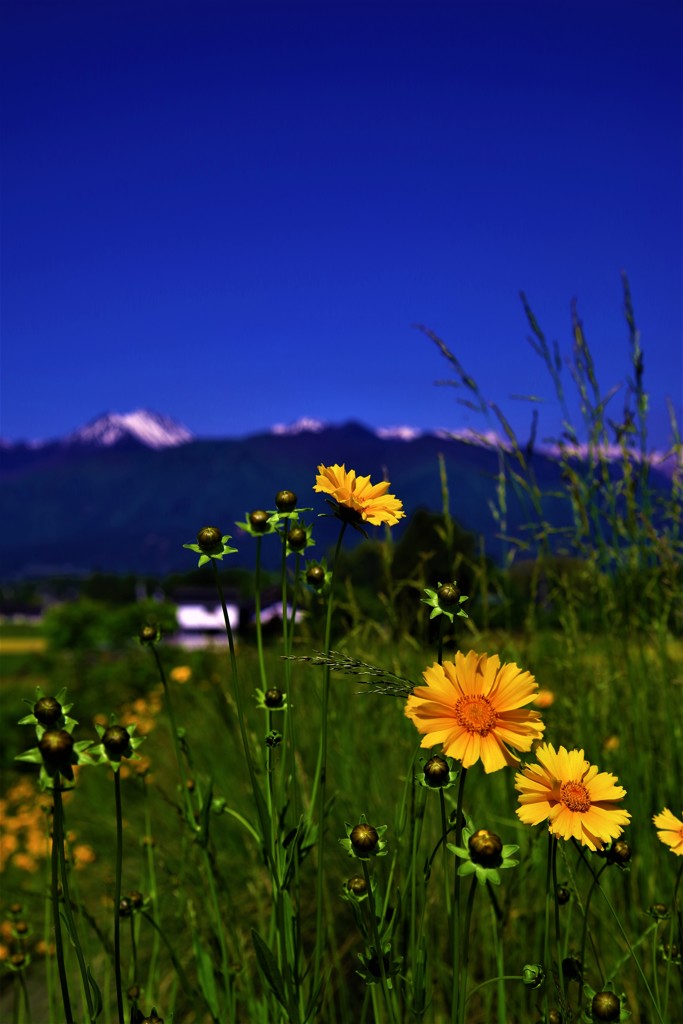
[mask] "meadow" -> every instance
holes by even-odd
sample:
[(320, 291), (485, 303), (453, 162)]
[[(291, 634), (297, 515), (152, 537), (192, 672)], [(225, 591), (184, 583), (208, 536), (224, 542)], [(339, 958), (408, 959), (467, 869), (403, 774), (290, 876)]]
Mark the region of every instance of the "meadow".
[[(425, 1022), (521, 1024), (604, 1020), (675, 1024), (683, 1011), (681, 879), (683, 860), (683, 622), (681, 611), (681, 443), (674, 425), (672, 490), (664, 503), (649, 490), (642, 354), (625, 288), (632, 366), (621, 420), (609, 421), (578, 316), (574, 318), (571, 378), (581, 397), (588, 456), (577, 461), (578, 430), (568, 427), (559, 447), (575, 528), (559, 538), (545, 519), (529, 453), (442, 342), (435, 337), (469, 403), (495, 419), (509, 441), (501, 456), (496, 515), (505, 556), (500, 564), (459, 541), (457, 501), (442, 473), (443, 507), (408, 573), (395, 565), (391, 529), (402, 516), (400, 497), (339, 467), (311, 466), (311, 494), (275, 491), (287, 481), (264, 482), (264, 509), (245, 515), (242, 543), (253, 544), (257, 623), (261, 545), (281, 544), (281, 631), (234, 637), (226, 611), (226, 643), (188, 652), (172, 645), (148, 608), (128, 641), (87, 649), (45, 644), (40, 632), (3, 631), (3, 796), (2, 1019), (15, 1022), (203, 1022)], [(199, 566), (223, 597), (235, 524), (188, 524), (188, 570)], [(339, 519), (339, 544), (324, 560), (306, 557), (321, 512)], [(514, 487), (529, 505), (529, 530), (522, 539), (506, 536), (506, 496)], [(535, 345), (563, 399), (560, 363), (528, 310)], [(355, 528), (373, 535), (345, 559), (344, 535)]]

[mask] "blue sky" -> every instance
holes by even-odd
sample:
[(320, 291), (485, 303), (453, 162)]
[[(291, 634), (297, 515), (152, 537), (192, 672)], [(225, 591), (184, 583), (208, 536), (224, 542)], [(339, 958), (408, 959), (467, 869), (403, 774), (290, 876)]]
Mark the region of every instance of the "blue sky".
[(509, 395), (541, 396), (539, 436), (557, 435), (560, 419), (549, 378), (527, 343), (527, 327), (518, 294), (523, 288), (547, 336), (571, 352), (570, 303), (575, 296), (604, 391), (629, 375), (628, 334), (622, 311), (621, 269), (628, 273), (645, 355), (645, 385), (651, 396), (651, 441), (660, 448), (668, 440), (666, 396), (680, 408), (683, 385), (682, 320), (682, 10), (679, 2), (535, 2), (352, 0), (337, 2), (69, 1), (5, 0), (2, 31), (2, 434), (12, 439), (59, 436), (104, 412), (148, 407), (179, 419), (200, 436), (240, 435), (306, 415), (335, 423), (354, 417), (372, 426), (410, 424), (421, 428), (479, 426), (481, 422), (435, 381), (449, 376), (448, 365), (414, 325), (422, 322), (442, 337), (488, 397), (498, 403), (522, 436), (527, 432), (531, 407)]

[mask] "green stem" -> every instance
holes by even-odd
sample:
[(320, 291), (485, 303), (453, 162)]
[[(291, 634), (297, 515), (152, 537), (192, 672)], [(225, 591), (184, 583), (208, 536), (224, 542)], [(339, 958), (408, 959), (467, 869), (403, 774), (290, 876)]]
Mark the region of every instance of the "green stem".
[(388, 987), (382, 946), (378, 929), (374, 895), (372, 889), (369, 871), (366, 860), (362, 858), (361, 863), (368, 893), (367, 905), (371, 936), (378, 962), (382, 986), (386, 1004), (389, 1021), (394, 1022), (393, 1008), (390, 991)]
[[(668, 1012), (671, 968), (673, 954), (675, 927), (678, 916), (677, 902), (679, 890), (683, 876), (683, 860), (678, 871), (674, 887), (669, 932), (669, 947), (665, 977), (664, 994), (664, 1003), (663, 1012), (665, 1019)], [(683, 939), (683, 934), (679, 934), (679, 944)], [(681, 951), (679, 946), (679, 956)]]
[(119, 1024), (124, 1024), (124, 1014), (121, 972), (120, 930), (120, 905), (121, 899), (122, 877), (123, 835), (120, 776), (118, 770), (114, 770), (115, 801), (116, 811), (116, 851), (115, 874), (114, 919), (114, 958), (117, 1005)]
[(64, 850), (64, 839), (63, 808), (61, 794), (58, 781), (56, 781), (53, 791), (54, 801), (54, 821), (53, 826), (58, 838), (58, 845), (59, 861), (65, 912), (70, 935), (75, 948), (87, 1004), (90, 1021), (94, 1022), (94, 1010), (90, 983), (80, 941), (73, 914), (69, 892), (67, 871)]
[(585, 955), (588, 933), (588, 913), (591, 900), (599, 879), (601, 875), (607, 866), (606, 862), (594, 878), (586, 899), (584, 910), (584, 917), (582, 931), (582, 936), (580, 957), (581, 969), (581, 975), (579, 983), (579, 995), (578, 1004), (579, 1010), (582, 1006), (584, 983), (584, 973)]
[(208, 1003), (201, 993), (191, 983), (176, 956), (173, 948), (165, 933), (159, 926), (152, 916), (148, 912), (143, 910), (142, 915), (151, 925), (166, 947), (176, 974), (186, 996), (202, 1001), (206, 1006), (213, 1020), (216, 1020), (210, 1008)]
[(224, 924), (224, 918), (220, 909), (217, 890), (210, 856), (206, 846), (202, 846), (202, 851), (210, 900), (212, 907), (216, 932), (219, 942), (221, 957), (221, 966), (224, 988), (228, 1007), (232, 1004), (231, 982), (230, 978), (228, 952)]
[[(564, 973), (562, 967), (563, 959), (562, 955), (561, 942), (559, 910), (559, 904), (557, 896), (558, 889), (557, 874), (557, 840), (551, 845), (551, 859), (553, 894), (554, 916), (556, 955), (562, 999), (562, 1006), (566, 1006), (566, 1001), (564, 979)], [(583, 960), (581, 966), (581, 975), (583, 978)]]
[[(557, 839), (548, 831), (548, 843), (546, 877), (545, 909), (544, 918), (544, 941), (543, 964), (546, 974), (546, 980), (543, 987), (544, 1019), (549, 1021), (549, 1002), (548, 995), (550, 978), (552, 974), (550, 952), (550, 917), (552, 894), (552, 870), (553, 850), (556, 846)], [(558, 968), (561, 970), (561, 963)]]
[(469, 937), (473, 906), (478, 884), (477, 875), (473, 875), (471, 883), (466, 907), (463, 934), (463, 941), (460, 968), (460, 978), (458, 998), (459, 1010), (459, 1024), (465, 1024), (465, 1010), (467, 982), (469, 959)]
[(61, 843), (63, 848), (62, 821), (61, 815), (58, 816), (56, 810), (57, 798), (54, 794), (58, 791), (56, 782), (53, 794), (54, 805), (52, 847), (52, 898), (56, 953), (66, 1024), (74, 1024), (64, 958), (64, 951), (61, 925), (59, 887), (59, 848)]
[(156, 647), (153, 643), (151, 647), (163, 687), (170, 727), (181, 783), (181, 795), (186, 819), (191, 828), (195, 828), (194, 818), (190, 795), (187, 786), (187, 778), (178, 738), (178, 731), (173, 706), (165, 672)]
[(494, 951), (498, 978), (497, 1009), (498, 1024), (506, 1024), (507, 1018), (505, 986), (503, 982), (504, 976), (504, 953), (501, 933), (502, 927), (502, 914), (490, 882), (487, 882), (487, 891), (491, 901), (491, 915)]
[[(458, 972), (460, 957), (460, 931), (461, 927), (460, 902), (460, 877), (458, 873), (458, 858), (454, 856), (453, 905), (451, 942), (452, 950), (453, 977), (452, 986), (451, 1013), (451, 1023), (455, 1024), (459, 1021), (460, 1005), (460, 992)], [(464, 790), (467, 773), (467, 769), (461, 766), (456, 809), (456, 819), (455, 846), (461, 847), (463, 824), (462, 820), (464, 797)]]
[[(313, 978), (320, 978), (324, 934), (323, 929), (324, 877), (324, 831), (326, 783), (329, 691), (330, 685), (330, 667), (326, 664), (323, 670), (322, 705), (321, 712), (321, 733), (316, 770), (311, 796), (311, 806), (315, 807), (317, 796), (318, 800), (318, 854), (316, 888), (316, 937)], [(342, 541), (347, 524), (343, 521), (338, 537), (332, 563), (332, 577), (329, 590), (325, 624), (324, 643), (324, 654), (330, 655), (333, 600), (336, 568)]]
[(447, 848), (448, 836), (448, 827), (445, 800), (443, 788), (439, 788), (439, 792), (442, 838), (443, 870), (444, 877), (446, 918), (450, 919), (451, 909), (451, 900), (449, 870), (449, 852)]
[(256, 539), (255, 591), (255, 610), (256, 632), (257, 648), (261, 685), (264, 691), (267, 689), (267, 679), (264, 656), (261, 614), (261, 545), (262, 539), (259, 535)]
[(471, 989), (467, 994), (466, 1001), (470, 1001), (471, 997), (483, 988), (489, 985), (509, 981), (515, 981), (524, 982), (524, 976), (518, 975), (501, 975), (496, 977), (488, 979)]

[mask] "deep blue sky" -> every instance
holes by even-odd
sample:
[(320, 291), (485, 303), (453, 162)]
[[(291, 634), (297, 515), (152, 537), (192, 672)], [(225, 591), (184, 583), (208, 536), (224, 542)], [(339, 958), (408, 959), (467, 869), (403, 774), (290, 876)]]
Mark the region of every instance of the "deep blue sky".
[(450, 371), (434, 347), (411, 326), (422, 322), (440, 335), (523, 435), (531, 408), (508, 396), (533, 393), (549, 400), (541, 409), (540, 435), (556, 434), (560, 423), (549, 378), (525, 340), (528, 332), (517, 292), (525, 290), (543, 328), (570, 353), (570, 299), (576, 297), (604, 390), (628, 376), (629, 354), (619, 271), (628, 271), (645, 354), (645, 384), (652, 397), (652, 443), (662, 447), (668, 437), (665, 395), (682, 406), (682, 15), (679, 0), (542, 0), (419, 2), (360, 0), (303, 2), (136, 0), (4, 0), (2, 33), (2, 433), (11, 439), (58, 436), (103, 412), (148, 407), (178, 418), (199, 436), (239, 435), (305, 415), (333, 422), (355, 417), (371, 425), (478, 426), (452, 390), (433, 386)]

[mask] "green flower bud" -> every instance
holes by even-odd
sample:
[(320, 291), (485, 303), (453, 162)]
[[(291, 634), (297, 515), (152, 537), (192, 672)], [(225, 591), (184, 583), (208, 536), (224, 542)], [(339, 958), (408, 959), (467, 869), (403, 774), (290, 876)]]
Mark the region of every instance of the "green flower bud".
[(426, 762), (423, 769), (425, 782), (432, 788), (441, 788), (450, 782), (450, 770), (447, 761), (439, 755), (435, 755)]
[(479, 829), (469, 838), (468, 845), (471, 861), (486, 868), (496, 868), (502, 863), (502, 851), (503, 845), (500, 837), (486, 829)]
[(561, 1014), (558, 1010), (554, 1009), (550, 1009), (548, 1015), (548, 1024), (563, 1024), (563, 1019)]
[(257, 509), (248, 514), (249, 524), (255, 533), (263, 533), (267, 531), (268, 527), (269, 514), (265, 510)]
[(209, 554), (216, 552), (220, 549), (222, 542), (222, 532), (216, 527), (211, 526), (202, 528), (197, 535), (197, 543), (202, 552)]
[(21, 920), (14, 923), (14, 929), (18, 935), (25, 935), (29, 932), (29, 927), (26, 921)]
[(443, 607), (450, 607), (459, 603), (460, 591), (454, 583), (445, 583), (439, 587), (437, 591), (439, 602)]
[(627, 841), (620, 839), (615, 842), (607, 852), (607, 858), (609, 863), (616, 864), (622, 866), (626, 865), (631, 860), (631, 848)]
[(39, 699), (34, 706), (33, 713), (39, 723), (49, 729), (52, 726), (59, 720), (62, 714), (62, 705), (53, 697), (47, 696)]
[(39, 742), (38, 746), (44, 761), (51, 766), (58, 769), (70, 765), (74, 746), (74, 738), (65, 730), (48, 730), (43, 735)]
[(536, 989), (541, 987), (545, 979), (545, 971), (541, 964), (526, 964), (523, 969), (522, 974), (522, 979), (524, 984), (532, 989)]
[(138, 984), (133, 984), (128, 988), (126, 993), (128, 998), (130, 1001), (137, 1000), (140, 995), (140, 988)]
[(556, 893), (556, 897), (558, 905), (562, 906), (567, 904), (570, 899), (570, 892), (567, 888), (563, 886), (558, 886)]
[(133, 909), (139, 909), (142, 907), (144, 900), (143, 894), (136, 890), (134, 890), (129, 892), (127, 897)]
[(603, 991), (595, 994), (592, 1001), (591, 1008), (593, 1019), (597, 1021), (619, 1021), (621, 1014), (621, 1004), (619, 999), (613, 992), (607, 991)]
[(281, 512), (290, 512), (295, 509), (297, 502), (297, 495), (290, 490), (282, 490), (277, 493), (275, 500), (277, 510)]
[(284, 695), (278, 688), (270, 688), (265, 693), (264, 698), (264, 702), (268, 708), (277, 709), (282, 705)]
[(355, 826), (352, 830), (349, 837), (351, 845), (355, 852), (361, 855), (370, 854), (377, 848), (379, 841), (379, 835), (375, 828), (366, 823), (362, 823)]
[(119, 913), (121, 917), (128, 917), (131, 915), (132, 909), (131, 901), (125, 897), (120, 900), (119, 905)]
[(295, 552), (303, 550), (306, 546), (307, 540), (307, 531), (300, 527), (294, 527), (287, 533), (287, 541), (290, 548)]
[(158, 632), (157, 627), (151, 624), (144, 624), (139, 631), (139, 639), (142, 644), (146, 645), (150, 645), (156, 642), (158, 638)]
[(316, 589), (322, 587), (325, 581), (325, 571), (321, 565), (311, 565), (306, 572), (306, 580), (308, 584)]
[(21, 968), (25, 965), (26, 961), (26, 956), (22, 953), (15, 953), (10, 957), (10, 961), (14, 968)]
[(347, 880), (346, 885), (347, 890), (356, 896), (363, 896), (367, 891), (367, 884), (364, 878), (358, 875), (354, 875)]
[(121, 726), (113, 725), (106, 729), (102, 737), (102, 742), (108, 756), (113, 759), (118, 760), (130, 749), (130, 736), (126, 729)]
[(648, 913), (656, 919), (661, 920), (669, 919), (669, 909), (667, 905), (660, 903), (655, 903), (650, 906)]

